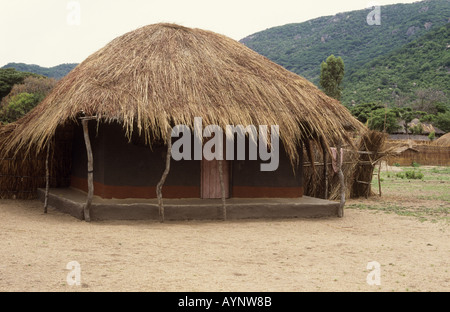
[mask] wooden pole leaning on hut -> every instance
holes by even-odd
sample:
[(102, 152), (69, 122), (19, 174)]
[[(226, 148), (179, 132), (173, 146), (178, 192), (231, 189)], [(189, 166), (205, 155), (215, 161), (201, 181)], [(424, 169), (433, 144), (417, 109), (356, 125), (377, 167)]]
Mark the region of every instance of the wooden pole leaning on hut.
[(379, 194), (380, 198), (382, 195), (381, 186), (381, 182), (380, 178), (381, 168), (382, 162), (383, 161), (379, 160), (378, 176), (378, 180)]
[(166, 162), (166, 166), (162, 176), (160, 180), (157, 185), (156, 190), (158, 201), (159, 211), (160, 221), (163, 222), (165, 221), (165, 213), (163, 204), (162, 193), (162, 187), (164, 184), (168, 174), (170, 170), (170, 166), (171, 154), (172, 146), (171, 137), (172, 129), (169, 129), (167, 135), (167, 147)]
[(304, 184), (304, 145), (302, 139), (301, 141), (300, 139), (298, 148), (299, 154), (299, 160), (297, 170), (297, 174), (299, 170), (301, 174), (297, 179), (299, 180), (299, 183), (302, 187)]
[(50, 142), (47, 147), (46, 158), (45, 164), (46, 174), (46, 187), (45, 192), (44, 209), (44, 213), (47, 213), (48, 204), (49, 188), (49, 166), (50, 148)]
[(86, 203), (84, 206), (84, 218), (86, 222), (90, 222), (90, 210), (92, 202), (94, 190), (93, 177), (93, 156), (91, 144), (89, 136), (88, 123), (89, 119), (90, 121), (97, 118), (92, 116), (90, 117), (80, 117), (83, 129), (84, 138), (86, 147), (88, 164), (87, 165), (88, 189), (88, 193)]
[(223, 160), (218, 160), (218, 166), (219, 176), (221, 189), (222, 207), (222, 211), (223, 219), (225, 222), (227, 218), (226, 201), (226, 195), (223, 176)]
[(323, 156), (323, 169), (324, 187), (324, 199), (328, 199), (328, 175), (327, 156), (327, 149), (324, 141), (322, 137), (320, 140)]
[(341, 162), (341, 156), (342, 148), (341, 143), (339, 143), (336, 152), (337, 156), (336, 158), (338, 175), (340, 183), (340, 203), (338, 211), (338, 217), (343, 217), (344, 213), (345, 197), (345, 183)]

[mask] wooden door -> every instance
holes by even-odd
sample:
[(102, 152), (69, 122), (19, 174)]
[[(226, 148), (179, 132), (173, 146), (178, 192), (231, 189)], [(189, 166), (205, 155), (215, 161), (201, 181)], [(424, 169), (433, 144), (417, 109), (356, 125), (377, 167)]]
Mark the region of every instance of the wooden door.
[[(219, 172), (219, 160), (213, 160), (209, 161), (204, 159), (203, 158), (201, 168), (201, 198), (222, 198), (220, 179)], [(222, 164), (223, 179), (225, 190), (225, 197), (228, 198), (229, 196), (229, 162), (223, 159)]]

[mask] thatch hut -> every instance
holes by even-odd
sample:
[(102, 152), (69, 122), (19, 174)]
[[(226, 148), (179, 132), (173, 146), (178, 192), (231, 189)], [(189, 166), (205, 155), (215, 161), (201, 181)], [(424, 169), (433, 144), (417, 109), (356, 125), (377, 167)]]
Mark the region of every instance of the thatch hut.
[[(333, 146), (352, 144), (352, 134), (366, 130), (339, 102), (327, 96), (307, 80), (285, 69), (230, 38), (208, 31), (169, 24), (156, 24), (143, 27), (117, 38), (90, 56), (67, 75), (37, 107), (18, 122), (1, 128), (3, 154), (22, 153), (21, 158), (32, 153), (47, 153), (51, 163), (58, 163), (58, 157), (70, 158), (70, 186), (106, 198), (155, 198), (163, 192), (165, 198), (200, 198), (253, 197), (300, 198), (303, 194), (302, 163), (304, 149), (308, 150), (311, 141), (316, 141), (326, 152)], [(170, 130), (177, 125), (185, 125), (194, 130), (194, 117), (201, 117), (204, 125), (217, 125), (224, 129), (228, 125), (278, 125), (280, 137), (279, 165), (276, 171), (259, 171), (262, 159), (223, 161), (190, 160), (170, 161)], [(65, 138), (65, 144), (70, 146), (64, 155), (56, 153), (57, 136)], [(50, 168), (48, 176), (59, 174)]]
[(450, 133), (447, 133), (445, 134), (436, 140), (434, 141), (432, 145), (443, 146), (450, 146)]

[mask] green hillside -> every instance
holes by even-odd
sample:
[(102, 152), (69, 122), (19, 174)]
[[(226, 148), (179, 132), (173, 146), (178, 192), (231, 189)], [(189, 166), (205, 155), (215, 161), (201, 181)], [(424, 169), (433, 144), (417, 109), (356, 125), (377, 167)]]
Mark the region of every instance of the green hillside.
[(416, 99), (416, 92), (420, 90), (431, 89), (444, 92), (447, 96), (447, 103), (450, 92), (450, 23), (430, 31), (418, 39), (395, 50), (384, 56), (379, 57), (362, 66), (355, 72), (349, 75), (343, 90), (342, 103), (347, 104), (357, 104), (368, 102), (399, 103), (410, 102)]
[(17, 71), (33, 73), (51, 78), (60, 79), (66, 75), (74, 68), (79, 64), (62, 64), (52, 67), (48, 68), (46, 67), (42, 67), (38, 65), (32, 65), (21, 63), (9, 63), (1, 68), (3, 69), (10, 68), (15, 68)]
[(345, 87), (351, 76), (368, 63), (379, 57), (387, 55), (398, 48), (415, 40), (429, 32), (440, 28), (449, 22), (450, 12), (450, 2), (446, 0), (432, 0), (406, 4), (396, 4), (381, 7), (381, 25), (368, 25), (367, 16), (373, 9), (369, 9), (340, 13), (334, 16), (321, 17), (306, 22), (275, 27), (251, 35), (241, 40), (245, 45), (290, 70), (305, 77), (317, 85), (320, 72), (320, 64), (331, 54), (342, 57), (345, 64), (346, 73), (343, 83)]

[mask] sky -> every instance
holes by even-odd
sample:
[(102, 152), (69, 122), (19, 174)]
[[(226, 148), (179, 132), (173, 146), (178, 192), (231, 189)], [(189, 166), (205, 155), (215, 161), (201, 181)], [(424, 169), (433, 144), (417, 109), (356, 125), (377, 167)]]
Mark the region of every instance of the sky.
[(291, 0), (164, 0), (4, 0), (0, 0), (0, 67), (10, 62), (18, 62), (49, 67), (64, 63), (79, 63), (113, 39), (125, 33), (146, 25), (162, 22), (176, 23), (185, 26), (210, 30), (238, 40), (254, 33), (265, 29), (290, 23), (299, 23), (322, 16), (327, 16), (349, 11), (368, 8), (374, 4), (383, 5), (397, 3), (411, 3), (416, 1), (410, 0), (342, 0), (315, 0), (311, 1)]

